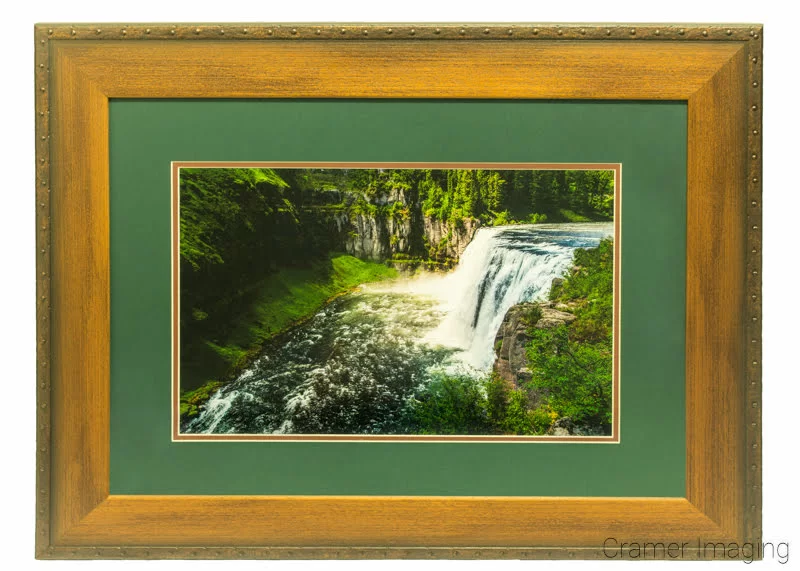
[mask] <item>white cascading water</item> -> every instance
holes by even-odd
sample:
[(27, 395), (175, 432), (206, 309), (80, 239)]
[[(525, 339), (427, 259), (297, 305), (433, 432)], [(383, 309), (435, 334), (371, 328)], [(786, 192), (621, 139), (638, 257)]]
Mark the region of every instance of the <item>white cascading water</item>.
[(574, 250), (579, 247), (594, 247), (603, 238), (612, 234), (613, 224), (598, 223), (592, 224), (525, 225), (485, 228), (479, 229), (461, 257), (460, 263), (452, 273), (440, 278), (422, 278), (416, 283), (409, 284), (408, 293), (428, 294), (438, 298), (446, 315), (441, 324), (425, 337), (426, 342), (457, 348), (461, 351), (457, 356), (466, 366), (483, 371), (490, 370), (495, 358), (493, 346), (496, 334), (508, 309), (519, 303), (541, 299), (548, 294), (553, 278), (562, 276), (571, 264)]

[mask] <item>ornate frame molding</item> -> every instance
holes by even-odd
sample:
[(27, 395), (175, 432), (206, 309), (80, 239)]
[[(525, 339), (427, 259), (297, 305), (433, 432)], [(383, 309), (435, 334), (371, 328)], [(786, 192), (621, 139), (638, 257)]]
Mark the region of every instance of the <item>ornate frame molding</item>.
[[(605, 558), (596, 538), (604, 526), (633, 539), (756, 542), (761, 539), (761, 155), (763, 30), (760, 25), (429, 24), (321, 25), (212, 24), (52, 25), (36, 25), (37, 401), (37, 486), (36, 555), (43, 558)], [(687, 256), (687, 498), (457, 498), (108, 496), (108, 99), (112, 97), (281, 97), (360, 97), (677, 99), (689, 102), (689, 190)], [(192, 519), (199, 513), (228, 527), (229, 537)], [(289, 536), (276, 525), (289, 519), (305, 531)], [(470, 63), (473, 82), (455, 81), (456, 70)], [(389, 81), (378, 87), (368, 80), (368, 71), (386, 73)], [(230, 525), (231, 509), (249, 523)], [(192, 82), (177, 81), (179, 74), (190, 74)], [(164, 533), (166, 523), (183, 531)], [(297, 81), (310, 73), (317, 82)], [(703, 559), (698, 548), (687, 556)]]

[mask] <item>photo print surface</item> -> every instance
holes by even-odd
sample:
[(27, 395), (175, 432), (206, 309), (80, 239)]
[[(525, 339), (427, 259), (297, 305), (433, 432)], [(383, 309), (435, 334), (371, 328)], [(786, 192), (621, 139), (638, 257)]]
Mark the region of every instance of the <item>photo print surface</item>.
[(619, 438), (618, 312), (620, 165), (564, 164), (173, 163), (173, 439), (515, 440), (530, 441), (618, 442)]

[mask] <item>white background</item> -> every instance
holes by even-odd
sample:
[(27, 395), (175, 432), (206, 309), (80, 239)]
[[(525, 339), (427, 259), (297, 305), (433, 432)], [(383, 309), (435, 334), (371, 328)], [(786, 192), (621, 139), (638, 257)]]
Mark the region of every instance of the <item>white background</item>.
[[(0, 299), (0, 421), (4, 435), (0, 465), (2, 524), (0, 538), (4, 568), (183, 569), (220, 569), (232, 566), (243, 569), (421, 569), (494, 569), (610, 567), (619, 563), (549, 562), (212, 562), (39, 562), (33, 561), (35, 432), (34, 197), (34, 103), (33, 23), (38, 22), (391, 22), (736, 22), (765, 24), (764, 177), (764, 379), (763, 408), (764, 460), (764, 540), (775, 542), (798, 540), (796, 484), (798, 445), (798, 328), (800, 324), (797, 249), (793, 243), (800, 212), (798, 164), (798, 110), (797, 93), (798, 19), (792, 15), (792, 0), (705, 2), (697, 0), (610, 0), (541, 2), (504, 0), (463, 1), (405, 0), (398, 1), (298, 0), (277, 3), (228, 0), (217, 2), (149, 0), (98, 1), (52, 0), (25, 1), (7, 0), (3, 3), (0, 36), (2, 43), (2, 137), (0, 141), (5, 161), (0, 170)], [(800, 562), (800, 556), (790, 549), (790, 568)], [(766, 561), (752, 565), (777, 567), (777, 561)], [(736, 566), (744, 563), (705, 563), (714, 566)], [(693, 564), (653, 562), (651, 566)]]

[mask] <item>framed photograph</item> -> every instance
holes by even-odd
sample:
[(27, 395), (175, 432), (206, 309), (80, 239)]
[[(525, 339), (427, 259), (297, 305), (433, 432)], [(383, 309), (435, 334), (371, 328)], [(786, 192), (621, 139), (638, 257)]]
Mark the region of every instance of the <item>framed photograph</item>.
[(38, 558), (412, 558), (761, 559), (760, 316), (762, 27), (758, 25), (460, 25), (456, 24), (340, 25), (42, 25), (36, 26), (38, 424), (36, 553)]

